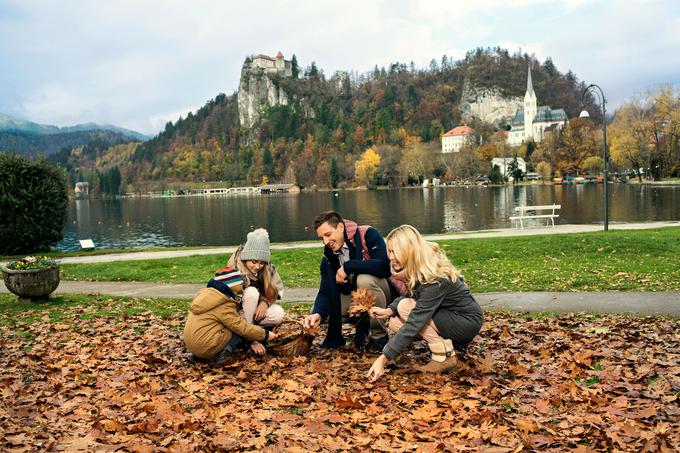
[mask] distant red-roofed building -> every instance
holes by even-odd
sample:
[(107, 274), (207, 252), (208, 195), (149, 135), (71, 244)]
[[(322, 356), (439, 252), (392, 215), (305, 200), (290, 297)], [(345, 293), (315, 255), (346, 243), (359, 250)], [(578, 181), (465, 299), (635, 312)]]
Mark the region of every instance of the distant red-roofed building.
[(271, 73), (278, 73), (288, 77), (292, 76), (292, 65), (291, 61), (285, 60), (281, 51), (280, 50), (274, 58), (263, 54), (259, 54), (255, 56), (250, 64), (251, 68), (259, 68)]
[(459, 152), (461, 147), (467, 143), (474, 141), (476, 132), (470, 127), (466, 125), (462, 125), (454, 128), (442, 135), (442, 153)]

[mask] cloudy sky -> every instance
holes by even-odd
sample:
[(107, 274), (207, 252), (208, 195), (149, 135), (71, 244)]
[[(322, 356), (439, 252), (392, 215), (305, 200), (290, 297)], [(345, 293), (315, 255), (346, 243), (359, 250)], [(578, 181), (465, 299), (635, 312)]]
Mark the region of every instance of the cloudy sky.
[(154, 135), (168, 122), (196, 109), (221, 92), (231, 94), (238, 88), (239, 71), (245, 56), (260, 53), (275, 55), (280, 49), (288, 59), (295, 52), (301, 67), (314, 61), (328, 76), (337, 70), (365, 71), (394, 62), (414, 62), (419, 67), (426, 67), (432, 58), (439, 60), (444, 53), (457, 59), (476, 47), (498, 46), (534, 54), (541, 61), (550, 56), (560, 71), (572, 70), (580, 80), (601, 85), (612, 109), (634, 95), (667, 83), (680, 84), (680, 0), (357, 0), (231, 1), (117, 0), (108, 2), (80, 0), (0, 0), (0, 111), (23, 119), (62, 126), (85, 122), (109, 123)]

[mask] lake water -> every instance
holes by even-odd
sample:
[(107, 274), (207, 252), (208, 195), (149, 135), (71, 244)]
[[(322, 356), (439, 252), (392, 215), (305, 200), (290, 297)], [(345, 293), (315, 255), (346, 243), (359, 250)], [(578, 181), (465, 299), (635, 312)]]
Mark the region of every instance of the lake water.
[[(209, 197), (129, 198), (114, 200), (72, 200), (64, 238), (56, 247), (61, 250), (79, 250), (78, 239), (92, 239), (97, 248), (128, 248), (182, 246), (213, 246), (234, 245), (244, 241), (247, 233), (258, 226), (268, 228), (272, 242), (294, 241), (316, 239), (310, 223), (320, 211), (331, 209), (339, 211), (344, 217), (374, 226), (384, 234), (403, 223), (409, 223), (424, 233), (436, 233), (513, 227), (509, 219), (517, 205), (562, 204), (556, 224), (601, 224), (603, 217), (603, 185), (595, 185), (546, 185), (483, 187), (408, 188), (391, 190), (319, 192), (291, 194), (213, 196)], [(610, 184), (609, 223), (647, 221), (680, 220), (680, 186)]]

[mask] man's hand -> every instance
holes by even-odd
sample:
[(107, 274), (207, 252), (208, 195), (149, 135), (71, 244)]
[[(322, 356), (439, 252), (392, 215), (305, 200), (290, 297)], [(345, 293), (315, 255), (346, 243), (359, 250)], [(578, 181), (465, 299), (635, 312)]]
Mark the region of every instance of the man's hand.
[(306, 330), (307, 329), (320, 326), (321, 321), (321, 317), (319, 313), (315, 313), (304, 317), (303, 322), (303, 326)]
[(374, 306), (369, 309), (369, 315), (371, 318), (378, 319), (384, 319), (392, 316), (393, 314), (392, 310), (388, 308), (382, 308)]
[(269, 307), (267, 303), (263, 301), (260, 301), (258, 305), (254, 314), (254, 322), (258, 322), (265, 318), (267, 310)]
[(366, 376), (370, 382), (374, 382), (384, 374), (385, 370), (385, 366), (388, 361), (388, 357), (383, 354), (381, 354), (374, 362)]
[(347, 275), (344, 269), (344, 266), (340, 266), (336, 274), (336, 283), (341, 284), (347, 283)]

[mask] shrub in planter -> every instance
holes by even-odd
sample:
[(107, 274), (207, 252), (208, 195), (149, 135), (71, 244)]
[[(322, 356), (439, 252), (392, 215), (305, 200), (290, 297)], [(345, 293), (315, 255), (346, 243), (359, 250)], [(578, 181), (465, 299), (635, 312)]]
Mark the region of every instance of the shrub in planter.
[(58, 287), (60, 281), (59, 264), (57, 261), (46, 256), (30, 256), (14, 261), (2, 267), (4, 282), (8, 290), (21, 298), (33, 300), (47, 299), (49, 295)]
[(0, 254), (11, 255), (47, 250), (63, 238), (63, 231), (67, 216), (68, 197), (65, 173), (60, 168), (52, 166), (43, 158), (29, 160), (19, 156), (0, 153)]

